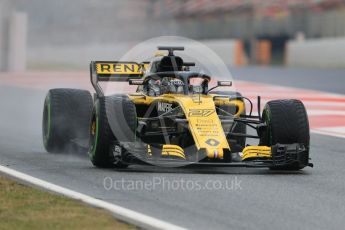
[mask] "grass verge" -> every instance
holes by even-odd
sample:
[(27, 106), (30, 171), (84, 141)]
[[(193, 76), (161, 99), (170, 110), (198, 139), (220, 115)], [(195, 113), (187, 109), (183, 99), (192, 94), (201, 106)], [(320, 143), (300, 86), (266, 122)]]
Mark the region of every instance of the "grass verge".
[(134, 226), (115, 220), (113, 216), (106, 211), (88, 206), (80, 202), (68, 198), (25, 186), (4, 177), (0, 175), (0, 230), (5, 229), (23, 229), (27, 230), (36, 229), (101, 229), (137, 229)]

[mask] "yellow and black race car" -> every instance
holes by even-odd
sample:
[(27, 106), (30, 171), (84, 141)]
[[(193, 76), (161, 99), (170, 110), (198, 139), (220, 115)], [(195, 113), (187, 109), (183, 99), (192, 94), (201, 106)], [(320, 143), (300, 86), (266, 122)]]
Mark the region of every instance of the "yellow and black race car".
[[(289, 99), (269, 101), (265, 106), (262, 113), (258, 112), (257, 116), (252, 115), (253, 105), (251, 101), (237, 92), (225, 91), (214, 91), (218, 87), (231, 87), (231, 81), (218, 81), (215, 87), (208, 88), (212, 78), (204, 73), (189, 71), (196, 64), (186, 62), (180, 57), (175, 55), (174, 51), (185, 49), (182, 47), (159, 47), (159, 50), (166, 50), (169, 54), (158, 57), (147, 63), (95, 61), (90, 63), (91, 82), (96, 92), (93, 98), (88, 91), (75, 89), (51, 89), (45, 99), (43, 115), (43, 140), (45, 148), (48, 152), (87, 151), (93, 164), (98, 167), (107, 167), (124, 168), (131, 164), (144, 164), (164, 166), (183, 166), (187, 165), (210, 166), (265, 167), (276, 169), (298, 170), (312, 165), (309, 161), (309, 127), (307, 114), (304, 106), (300, 100)], [(105, 96), (99, 82), (102, 81), (122, 81), (138, 86), (136, 93)], [(247, 137), (259, 140), (257, 145), (246, 145)], [(260, 111), (260, 97), (258, 97), (258, 111)], [(247, 114), (245, 100), (250, 107)], [(247, 127), (255, 131), (247, 133)]]

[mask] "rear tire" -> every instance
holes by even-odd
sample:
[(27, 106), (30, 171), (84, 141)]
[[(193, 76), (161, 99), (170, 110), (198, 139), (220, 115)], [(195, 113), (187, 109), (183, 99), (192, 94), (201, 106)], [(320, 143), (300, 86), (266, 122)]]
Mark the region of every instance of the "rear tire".
[(70, 152), (78, 152), (87, 151), (88, 145), (89, 133), (88, 129), (91, 116), (92, 106), (92, 97), (89, 91), (74, 89), (52, 89), (47, 93), (44, 104), (42, 126), (43, 140), (44, 146), (47, 152), (55, 153)]
[(307, 113), (305, 108), (302, 102), (298, 100), (291, 99), (289, 100), (279, 100), (269, 101), (265, 106), (263, 112), (263, 120), (267, 125), (267, 129), (261, 134), (260, 139), (260, 145), (272, 146), (278, 143), (282, 144), (286, 144), (301, 143), (306, 147), (306, 151), (302, 153), (302, 161), (283, 166), (272, 167), (271, 169), (288, 170), (298, 170), (303, 168), (307, 166), (309, 162), (309, 148), (310, 142), (309, 123)]
[(137, 119), (135, 105), (127, 96), (121, 95), (115, 95), (111, 96), (98, 98), (95, 103), (92, 115), (90, 133), (90, 143), (89, 154), (91, 162), (97, 167), (104, 168), (108, 168), (112, 167), (119, 168), (126, 168), (128, 165), (123, 162), (123, 157), (129, 152), (123, 147), (122, 147), (120, 142), (135, 142), (135, 133), (137, 125)]

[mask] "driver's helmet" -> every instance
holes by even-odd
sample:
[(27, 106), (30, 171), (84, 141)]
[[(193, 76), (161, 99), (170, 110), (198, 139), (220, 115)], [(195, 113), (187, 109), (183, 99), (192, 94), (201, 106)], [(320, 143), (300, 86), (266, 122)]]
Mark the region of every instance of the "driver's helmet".
[(183, 89), (184, 85), (183, 81), (179, 80), (181, 79), (171, 78), (163, 78), (161, 84), (161, 92), (162, 94), (169, 93), (183, 93)]
[(148, 86), (148, 95), (151, 96), (159, 96), (161, 93), (161, 88), (160, 90), (161, 85), (161, 81), (159, 80), (151, 79), (150, 81), (149, 79)]

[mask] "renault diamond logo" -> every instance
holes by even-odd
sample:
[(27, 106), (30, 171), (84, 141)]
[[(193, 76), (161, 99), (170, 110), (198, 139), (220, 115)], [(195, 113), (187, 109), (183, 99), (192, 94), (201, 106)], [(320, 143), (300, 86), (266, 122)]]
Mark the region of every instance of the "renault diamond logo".
[(218, 146), (220, 142), (214, 139), (208, 139), (205, 143), (211, 146)]

